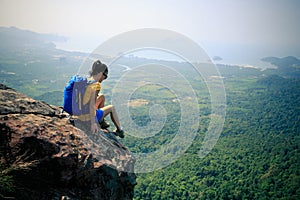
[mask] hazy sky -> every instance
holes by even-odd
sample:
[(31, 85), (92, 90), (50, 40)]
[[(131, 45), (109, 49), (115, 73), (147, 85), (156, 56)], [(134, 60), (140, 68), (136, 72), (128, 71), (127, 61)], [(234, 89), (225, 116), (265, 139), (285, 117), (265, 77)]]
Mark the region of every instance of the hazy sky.
[(160, 28), (172, 30), (187, 36), (203, 47), (211, 57), (216, 55), (220, 56), (226, 61), (231, 61), (239, 58), (242, 63), (242, 59), (266, 56), (285, 56), (292, 55), (300, 57), (300, 1), (296, 0), (108, 0), (0, 0), (0, 26), (13, 26), (42, 33), (54, 33), (66, 36), (70, 38), (69, 42), (65, 44), (65, 48), (84, 51), (91, 51), (105, 40), (120, 33), (140, 28)]

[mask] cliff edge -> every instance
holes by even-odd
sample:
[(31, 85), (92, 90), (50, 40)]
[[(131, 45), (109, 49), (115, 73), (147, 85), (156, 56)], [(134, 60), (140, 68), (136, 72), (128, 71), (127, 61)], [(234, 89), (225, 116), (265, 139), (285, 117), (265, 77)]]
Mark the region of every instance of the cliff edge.
[(136, 177), (134, 173), (134, 167), (135, 159), (127, 148), (124, 146), (114, 137), (108, 131), (97, 134), (89, 135), (68, 123), (67, 117), (60, 113), (60, 109), (43, 102), (35, 100), (17, 92), (12, 89), (0, 84), (0, 177), (10, 177), (12, 180), (12, 187), (7, 191), (4, 186), (0, 186), (0, 198), (13, 199), (128, 199), (132, 199), (136, 182)]

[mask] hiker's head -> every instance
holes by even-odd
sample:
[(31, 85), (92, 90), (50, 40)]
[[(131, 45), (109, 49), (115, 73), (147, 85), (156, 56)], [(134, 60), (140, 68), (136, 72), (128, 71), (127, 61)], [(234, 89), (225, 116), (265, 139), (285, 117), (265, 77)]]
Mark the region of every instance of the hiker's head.
[(98, 79), (100, 80), (96, 80), (100, 82), (101, 82), (107, 78), (108, 74), (108, 69), (106, 65), (99, 60), (98, 60), (94, 62), (92, 68), (92, 72), (91, 70), (90, 75), (97, 78)]

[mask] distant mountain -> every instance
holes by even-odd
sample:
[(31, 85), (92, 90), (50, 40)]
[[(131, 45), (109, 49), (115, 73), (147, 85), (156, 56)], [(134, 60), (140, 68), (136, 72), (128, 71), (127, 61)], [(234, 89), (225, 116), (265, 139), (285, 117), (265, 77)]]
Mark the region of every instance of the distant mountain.
[(275, 74), (286, 77), (295, 77), (299, 78), (300, 76), (300, 60), (297, 58), (292, 56), (289, 56), (281, 58), (273, 57), (266, 57), (260, 60), (267, 62), (277, 67), (277, 69), (270, 69), (266, 70), (266, 73)]
[[(33, 97), (40, 97), (41, 100), (49, 100), (49, 97), (44, 96), (43, 93), (58, 94), (50, 92), (62, 91), (65, 84), (68, 78), (77, 71), (80, 64), (86, 57), (87, 53), (65, 51), (56, 48), (54, 42), (63, 41), (67, 40), (64, 36), (60, 36), (53, 34), (43, 34), (27, 30), (23, 30), (15, 27), (0, 27), (0, 82), (14, 88), (19, 91)], [(56, 103), (51, 101), (48, 103)]]
[(219, 61), (223, 60), (223, 58), (219, 56), (215, 56), (211, 59), (214, 61)]
[(262, 61), (267, 62), (274, 65), (278, 67), (291, 67), (298, 68), (296, 67), (300, 68), (300, 60), (297, 58), (293, 56), (289, 56), (281, 58), (273, 57), (266, 57), (261, 59)]
[(42, 34), (27, 30), (23, 30), (15, 27), (0, 27), (0, 35), (1, 49), (7, 48), (10, 47), (15, 47), (26, 48), (34, 46), (42, 46), (46, 45), (48, 46), (55, 47), (53, 43), (51, 42), (62, 42), (67, 40), (67, 38), (65, 37), (53, 34)]
[(67, 42), (67, 37), (54, 34), (46, 34), (34, 32), (29, 30), (25, 30), (14, 27), (0, 27), (0, 44), (1, 42), (0, 51), (0, 61), (9, 60), (16, 60), (19, 62), (26, 62), (34, 60), (41, 60), (47, 58), (47, 59), (59, 56), (60, 58), (71, 57), (86, 57), (88, 53), (66, 51), (56, 48), (55, 42)]
[(293, 56), (288, 56), (286, 57), (281, 58), (275, 57), (267, 57), (260, 59), (263, 61), (269, 63), (275, 67), (272, 68), (268, 68), (264, 70), (254, 67), (250, 66), (223, 64), (217, 64), (217, 66), (222, 76), (226, 78), (231, 77), (238, 77), (242, 78), (249, 77), (258, 77), (273, 76), (275, 75), (279, 77), (288, 78), (300, 78), (300, 59), (297, 58)]

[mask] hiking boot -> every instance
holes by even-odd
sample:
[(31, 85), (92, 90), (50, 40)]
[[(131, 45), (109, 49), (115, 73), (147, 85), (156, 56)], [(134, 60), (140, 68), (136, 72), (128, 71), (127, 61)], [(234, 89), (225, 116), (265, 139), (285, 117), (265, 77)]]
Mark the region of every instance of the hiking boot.
[(116, 129), (114, 132), (116, 136), (121, 137), (119, 138), (124, 138), (124, 131), (121, 129)]
[(68, 123), (74, 126), (75, 126), (75, 120), (72, 118), (68, 118)]
[(99, 122), (101, 128), (104, 129), (106, 129), (111, 125), (108, 123), (103, 119), (103, 120)]

